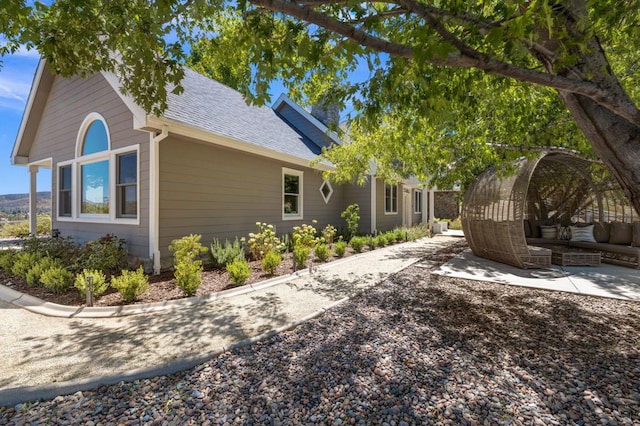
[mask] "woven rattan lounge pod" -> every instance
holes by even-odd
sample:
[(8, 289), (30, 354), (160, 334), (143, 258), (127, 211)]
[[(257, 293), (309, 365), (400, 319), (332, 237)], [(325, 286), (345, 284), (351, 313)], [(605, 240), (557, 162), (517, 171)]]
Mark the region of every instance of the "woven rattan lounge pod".
[(579, 223), (623, 221), (630, 222), (637, 219), (637, 215), (627, 202), (620, 187), (601, 166), (573, 155), (561, 153), (544, 153), (533, 159), (520, 159), (508, 167), (500, 169), (491, 168), (481, 174), (466, 192), (462, 209), (462, 223), (466, 239), (475, 255), (522, 268), (546, 266), (546, 256), (541, 256), (539, 249), (527, 245), (524, 224), (543, 225), (567, 225)]

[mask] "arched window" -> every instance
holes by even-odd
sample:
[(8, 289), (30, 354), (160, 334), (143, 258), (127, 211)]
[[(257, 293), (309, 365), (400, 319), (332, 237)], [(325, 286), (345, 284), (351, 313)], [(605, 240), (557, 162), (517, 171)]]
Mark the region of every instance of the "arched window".
[(107, 131), (105, 125), (101, 119), (94, 119), (89, 125), (84, 135), (81, 155), (87, 155), (103, 151), (107, 151), (109, 148), (109, 140)]
[(59, 165), (58, 211), (60, 218), (67, 218), (94, 221), (112, 220), (125, 222), (138, 219), (138, 146), (112, 150), (109, 129), (106, 121), (103, 116), (97, 113), (89, 113), (82, 122), (76, 140), (76, 159)]

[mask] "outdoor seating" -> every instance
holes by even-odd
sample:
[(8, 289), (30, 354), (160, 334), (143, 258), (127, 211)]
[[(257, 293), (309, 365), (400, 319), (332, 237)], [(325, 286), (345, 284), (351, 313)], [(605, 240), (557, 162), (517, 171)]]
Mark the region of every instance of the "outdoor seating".
[(638, 214), (628, 202), (617, 182), (610, 176), (602, 165), (570, 154), (560, 153), (544, 153), (533, 159), (521, 158), (509, 166), (498, 169), (490, 168), (479, 176), (466, 192), (461, 215), (464, 232), (472, 252), (478, 256), (523, 268), (538, 268), (547, 266), (546, 254), (535, 247), (554, 248), (549, 245), (581, 248), (574, 250), (556, 248), (555, 255), (549, 250), (549, 259), (569, 265), (577, 263), (595, 265), (599, 264), (598, 257), (604, 262), (640, 268), (640, 223), (634, 223), (638, 218)]

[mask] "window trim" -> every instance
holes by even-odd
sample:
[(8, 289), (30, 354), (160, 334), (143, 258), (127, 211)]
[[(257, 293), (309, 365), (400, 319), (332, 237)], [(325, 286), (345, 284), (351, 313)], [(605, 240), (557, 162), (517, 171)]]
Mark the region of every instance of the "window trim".
[[(134, 151), (128, 151), (126, 152), (118, 153), (114, 154), (115, 171), (114, 176), (114, 187), (115, 215), (117, 220), (128, 219), (136, 219), (139, 215), (139, 204), (140, 206), (139, 188), (140, 184), (139, 179), (139, 155), (137, 151), (135, 151), (136, 159), (136, 175), (134, 183), (119, 184), (120, 176), (119, 159), (124, 156), (134, 154)], [(135, 215), (128, 215), (121, 212), (122, 207), (119, 202), (118, 191), (119, 188), (126, 188), (135, 185), (136, 189), (136, 211)]]
[[(69, 164), (63, 164), (59, 163), (57, 166), (57, 174), (56, 178), (57, 184), (57, 204), (56, 202), (57, 217), (63, 217), (68, 218), (73, 217), (73, 204), (74, 206), (73, 195), (74, 191), (73, 190), (74, 186), (73, 177), (73, 164), (66, 162)], [(70, 187), (64, 191), (69, 193), (70, 199), (70, 205), (69, 203), (70, 210), (69, 214), (61, 214), (60, 203), (62, 190), (61, 188), (62, 178), (62, 174), (61, 172), (63, 168), (69, 168), (70, 178), (71, 178)]]
[[(281, 185), (282, 201), (281, 209), (283, 221), (294, 220), (303, 220), (303, 208), (304, 204), (303, 200), (304, 194), (304, 184), (303, 186), (304, 179), (303, 177), (304, 173), (303, 171), (282, 167)], [(294, 214), (286, 214), (285, 211), (285, 191), (285, 175), (296, 176), (299, 178), (299, 182), (298, 207), (298, 213)]]
[[(326, 205), (327, 204), (331, 198), (333, 193), (333, 189), (331, 184), (329, 180), (325, 179), (324, 179), (320, 187), (319, 186), (319, 191)], [(329, 193), (326, 197), (322, 190), (323, 186), (324, 186), (327, 185), (329, 189)]]
[(93, 156), (98, 156), (102, 155), (106, 152), (110, 152), (112, 147), (111, 143), (110, 132), (109, 127), (105, 118), (100, 114), (96, 112), (91, 112), (86, 116), (81, 124), (77, 134), (76, 142), (75, 157), (77, 159), (83, 157), (82, 153), (84, 140), (86, 135), (86, 133), (92, 123), (97, 120), (101, 121), (105, 128), (107, 136), (107, 150), (87, 155), (86, 158), (89, 158)]
[[(384, 190), (384, 215), (398, 215), (398, 193), (399, 191), (398, 184), (393, 184), (385, 183)], [(391, 202), (391, 210), (387, 210), (387, 190), (388, 186), (391, 190), (391, 194), (390, 196)], [(393, 204), (394, 197), (395, 193), (395, 209), (393, 209), (394, 203)]]
[[(56, 220), (62, 222), (91, 223), (107, 223), (127, 225), (140, 225), (140, 210), (141, 206), (140, 189), (140, 145), (136, 144), (104, 152), (97, 153), (71, 160), (56, 163), (58, 174), (60, 168), (66, 166), (71, 165), (72, 190), (71, 193), (71, 208), (72, 212), (71, 216), (60, 216), (58, 207), (56, 214)], [(103, 160), (109, 160), (109, 214), (86, 214), (80, 213), (80, 209), (82, 184), (80, 174), (81, 166)], [(136, 217), (118, 217), (117, 213), (116, 196), (116, 180), (115, 180), (117, 169), (116, 161), (119, 154), (136, 153), (137, 168), (136, 185), (137, 208)], [(56, 190), (59, 191), (59, 175), (58, 182)]]
[[(414, 214), (422, 214), (422, 190), (418, 189), (414, 189), (413, 191), (414, 195), (413, 196), (414, 209)], [(420, 200), (416, 200), (416, 196), (418, 196)]]

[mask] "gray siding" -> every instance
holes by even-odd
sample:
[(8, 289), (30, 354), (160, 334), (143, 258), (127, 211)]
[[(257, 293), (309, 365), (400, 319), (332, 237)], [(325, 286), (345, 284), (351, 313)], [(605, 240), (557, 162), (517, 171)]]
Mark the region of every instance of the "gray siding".
[[(366, 233), (371, 233), (371, 186), (370, 181), (368, 181), (364, 186), (350, 185), (345, 185), (345, 193), (343, 211), (349, 205), (355, 203), (359, 205), (360, 211), (359, 232)], [(340, 228), (346, 228), (346, 222), (340, 219)]]
[[(127, 247), (132, 255), (143, 258), (149, 258), (148, 238), (149, 196), (148, 178), (149, 174), (149, 133), (133, 130), (133, 115), (101, 74), (97, 74), (85, 79), (77, 78), (67, 79), (55, 77), (40, 120), (29, 156), (30, 162), (52, 157), (52, 207), (53, 211), (52, 228), (60, 230), (63, 236), (71, 236), (79, 242), (94, 240), (110, 232), (128, 241)], [(58, 162), (73, 160), (79, 128), (86, 116), (92, 112), (100, 113), (105, 119), (109, 128), (112, 149), (139, 144), (140, 208), (140, 224), (136, 225), (56, 221)]]
[(403, 210), (403, 185), (398, 183), (398, 212), (393, 214), (385, 214), (385, 185), (384, 181), (378, 179), (376, 187), (376, 213), (377, 231), (385, 231), (393, 229), (396, 227), (402, 226)]
[[(171, 135), (160, 143), (160, 250), (164, 259), (170, 256), (167, 248), (172, 240), (193, 233), (202, 234), (202, 244), (209, 245), (212, 238), (227, 239), (246, 236), (256, 230), (256, 222), (265, 222), (274, 225), (278, 234), (289, 233), (293, 227), (305, 223), (310, 224), (314, 218), (318, 221), (316, 228), (320, 230), (329, 223), (335, 226), (342, 222), (340, 214), (344, 208), (344, 192), (342, 187), (333, 184), (333, 195), (326, 205), (319, 190), (323, 180), (320, 172), (310, 169), (220, 147)], [(282, 221), (282, 167), (303, 171), (303, 219)]]

